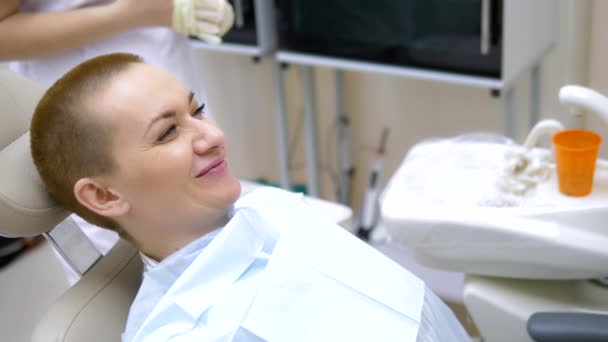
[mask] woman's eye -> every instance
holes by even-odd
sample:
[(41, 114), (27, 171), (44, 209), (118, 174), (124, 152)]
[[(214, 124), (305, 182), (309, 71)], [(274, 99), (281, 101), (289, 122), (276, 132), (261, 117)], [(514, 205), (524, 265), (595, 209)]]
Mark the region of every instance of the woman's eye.
[(203, 103), (193, 111), (192, 116), (198, 116), (204, 114), (204, 112), (205, 104)]
[(176, 125), (172, 125), (168, 128), (159, 136), (158, 141), (160, 142), (164, 141), (174, 133), (176, 129)]

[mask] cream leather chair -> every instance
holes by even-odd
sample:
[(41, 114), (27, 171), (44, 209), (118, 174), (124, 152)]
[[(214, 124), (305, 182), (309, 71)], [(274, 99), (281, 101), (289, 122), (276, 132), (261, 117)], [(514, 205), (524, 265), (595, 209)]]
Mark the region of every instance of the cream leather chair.
[[(69, 213), (49, 197), (35, 169), (30, 156), (28, 131), (31, 115), (38, 100), (43, 93), (43, 89), (31, 82), (9, 71), (0, 69), (0, 235), (11, 237), (33, 236), (48, 232), (65, 219)], [(125, 324), (129, 307), (141, 282), (142, 265), (136, 249), (122, 239), (109, 253), (95, 264), (74, 287), (70, 289), (51, 307), (37, 326), (32, 336), (32, 341), (118, 341)]]
[[(37, 173), (30, 156), (28, 129), (32, 113), (43, 91), (40, 87), (7, 70), (0, 69), (0, 235), (11, 237), (28, 237), (58, 230), (69, 213), (49, 196)], [(119, 341), (126, 322), (129, 308), (141, 283), (142, 263), (137, 250), (124, 240), (120, 240), (106, 255), (95, 261), (76, 285), (65, 292), (52, 306), (38, 324), (32, 335), (32, 341), (38, 342), (61, 341), (69, 342), (76, 341), (98, 342)], [(352, 213), (349, 208), (334, 203), (306, 197), (306, 200), (322, 214), (349, 229)], [(78, 229), (65, 233), (65, 225), (62, 234), (73, 234), (63, 239), (70, 242), (81, 233)], [(243, 194), (250, 191), (257, 186), (244, 181)]]

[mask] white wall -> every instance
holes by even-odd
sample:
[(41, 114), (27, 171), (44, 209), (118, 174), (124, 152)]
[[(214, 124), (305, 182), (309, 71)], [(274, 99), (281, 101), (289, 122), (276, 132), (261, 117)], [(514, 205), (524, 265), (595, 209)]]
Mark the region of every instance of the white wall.
[(277, 147), (274, 132), (274, 117), (275, 113), (273, 103), (274, 98), (271, 67), (268, 63), (255, 64), (248, 58), (221, 53), (201, 52), (205, 72), (204, 77), (212, 113), (214, 117), (226, 132), (227, 138), (230, 163), (239, 177), (248, 179), (264, 176), (271, 179), (277, 179), (278, 175)]
[[(357, 171), (355, 182), (353, 207), (359, 206), (371, 157), (369, 147), (377, 145), (383, 127), (390, 127), (389, 148), (384, 161), (386, 178), (393, 173), (410, 147), (418, 141), (431, 137), (447, 137), (477, 131), (503, 133), (503, 99), (492, 98), (487, 90), (432, 82), (353, 72), (346, 72), (346, 110), (353, 125), (353, 148)], [(268, 63), (254, 64), (247, 58), (202, 51), (201, 56), (207, 72), (204, 76), (208, 85), (211, 104), (218, 120), (227, 132), (233, 168), (243, 178), (262, 176), (278, 181), (277, 153), (274, 126), (274, 105), (271, 68)], [(542, 68), (541, 115), (568, 122), (567, 111), (557, 103), (558, 89), (566, 82), (567, 22), (567, 0), (555, 0), (560, 2), (560, 22), (557, 43), (545, 59)], [(321, 165), (328, 159), (328, 151), (333, 153), (335, 146), (328, 133), (334, 116), (334, 97), (333, 74), (330, 69), (316, 68), (316, 77)], [(592, 85), (608, 93), (608, 80), (604, 79), (605, 35), (596, 32), (606, 32), (608, 26), (600, 15), (608, 10), (608, 2), (596, 1), (593, 20)], [(293, 65), (285, 72), (288, 96), (287, 100), (292, 137), (302, 109), (298, 70)], [(529, 77), (525, 74), (516, 84), (519, 142), (527, 134)], [(294, 161), (299, 168), (292, 173), (296, 181), (305, 182), (303, 142), (299, 141)], [(323, 196), (329, 198), (333, 197), (329, 172), (323, 171)]]
[[(605, 17), (608, 10), (608, 2), (599, 0), (594, 0), (592, 5), (590, 45), (589, 77), (588, 78), (590, 87), (604, 94), (608, 94), (608, 40), (606, 34), (608, 31), (608, 24)], [(608, 135), (605, 133), (608, 132), (608, 125), (593, 115), (587, 115), (586, 119), (587, 127), (594, 130), (603, 136), (603, 141), (601, 152), (602, 157), (608, 158)]]
[(591, 86), (602, 93), (608, 94), (608, 65), (607, 61), (608, 53), (607, 47), (608, 40), (606, 34), (608, 31), (608, 22), (606, 21), (605, 14), (608, 13), (608, 2), (599, 0), (595, 0), (592, 4), (592, 12), (590, 44), (589, 81)]

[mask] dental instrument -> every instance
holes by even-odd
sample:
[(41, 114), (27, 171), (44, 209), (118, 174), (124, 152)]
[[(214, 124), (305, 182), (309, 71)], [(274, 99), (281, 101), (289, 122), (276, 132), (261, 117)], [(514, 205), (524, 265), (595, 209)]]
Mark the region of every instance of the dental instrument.
[(360, 219), (360, 223), (357, 232), (357, 236), (365, 241), (369, 240), (372, 231), (376, 225), (378, 217), (378, 199), (382, 173), (383, 168), (382, 163), (382, 158), (385, 152), (389, 132), (388, 128), (384, 128), (382, 134), (379, 146), (376, 152), (376, 156), (371, 168), (369, 177), (368, 186), (364, 198)]

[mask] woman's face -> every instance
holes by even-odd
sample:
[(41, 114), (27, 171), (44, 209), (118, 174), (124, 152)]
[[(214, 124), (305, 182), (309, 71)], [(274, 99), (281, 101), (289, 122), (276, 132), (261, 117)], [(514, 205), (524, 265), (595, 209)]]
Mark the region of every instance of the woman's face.
[(203, 225), (208, 225), (223, 218), (240, 194), (240, 184), (229, 168), (223, 132), (213, 121), (206, 117), (203, 103), (199, 103), (193, 93), (165, 71), (145, 64), (135, 64), (112, 80), (96, 100), (96, 104), (101, 107), (99, 112), (108, 115), (108, 123), (113, 134), (112, 155), (118, 167), (108, 178), (109, 185), (129, 203), (128, 219), (155, 229), (174, 231), (176, 229), (194, 230)]

